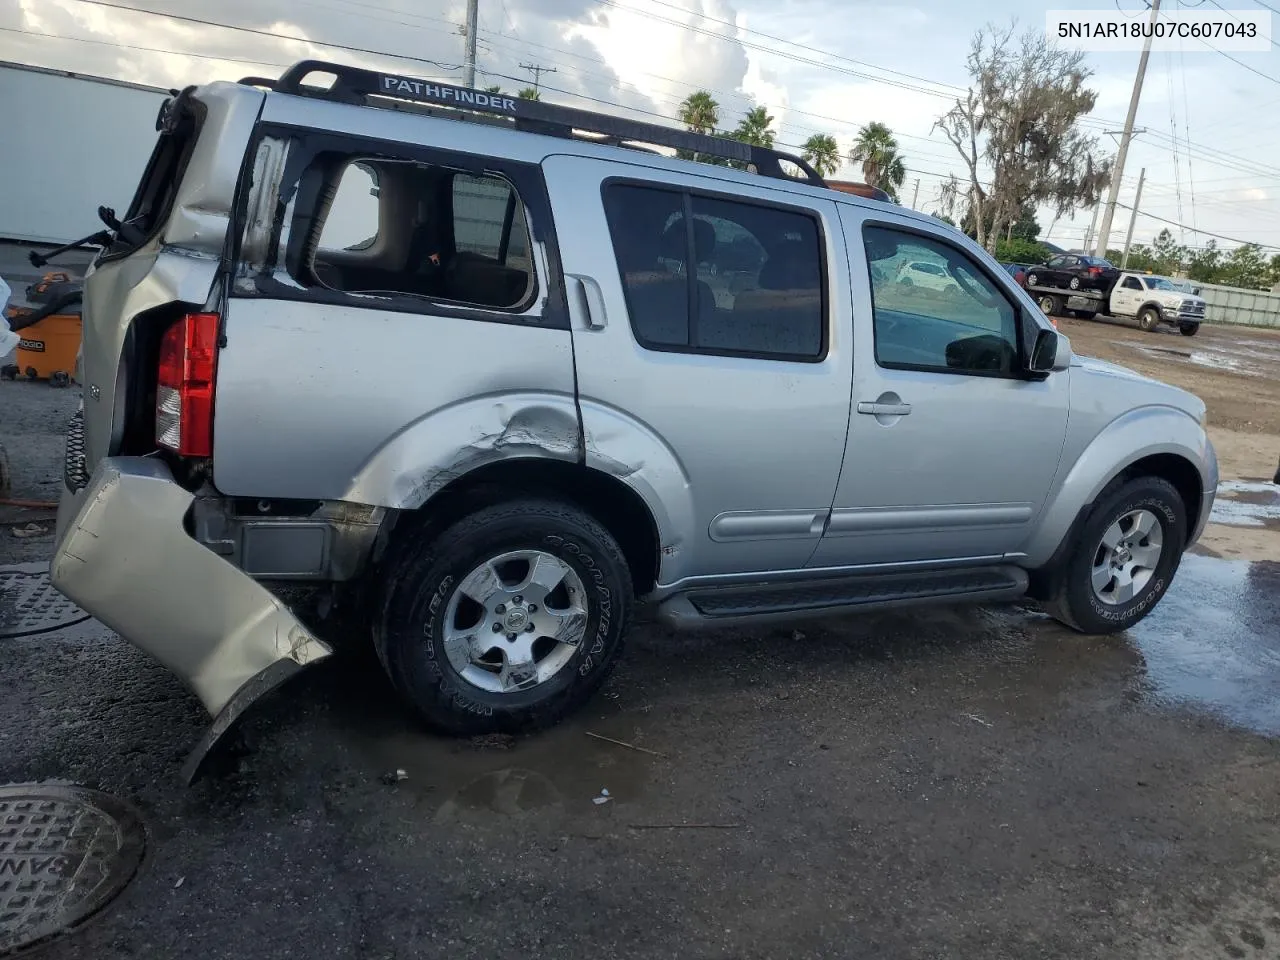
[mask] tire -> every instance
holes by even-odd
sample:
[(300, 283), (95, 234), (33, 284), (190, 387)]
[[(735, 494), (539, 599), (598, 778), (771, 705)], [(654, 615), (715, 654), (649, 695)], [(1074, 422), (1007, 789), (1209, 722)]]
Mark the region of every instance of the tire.
[(1076, 311), (1077, 315), (1082, 319), (1087, 320), (1095, 320), (1097, 315), (1095, 311), (1082, 310), (1080, 311)]
[[(467, 736), (541, 728), (552, 725), (582, 706), (600, 687), (619, 658), (632, 613), (632, 582), (626, 562), (614, 538), (598, 521), (572, 505), (548, 499), (518, 499), (483, 507), (444, 528), (437, 536), (403, 540), (383, 571), (382, 599), (374, 632), (375, 646), (394, 687), (430, 726), (452, 734)], [(567, 572), (541, 606), (511, 592), (511, 584), (534, 573), (530, 559)], [(522, 554), (530, 556), (502, 562), (488, 568), (504, 574), (496, 581), (480, 575), (471, 580), (473, 593), (493, 589), (502, 616), (467, 599), (460, 589), (487, 560)], [(477, 645), (447, 641), (462, 634), (476, 638), (490, 660), (477, 659)], [(508, 657), (508, 651), (524, 651), (522, 664)], [(523, 589), (541, 598), (537, 584), (525, 583)], [(564, 633), (575, 634), (576, 643), (557, 642)], [(576, 605), (580, 612), (555, 615), (553, 609), (568, 610)], [(466, 617), (485, 617), (472, 627)], [(510, 619), (523, 609), (523, 619)]]
[(1071, 277), (1068, 283), (1069, 288), (1072, 290), (1079, 290), (1081, 285), (1081, 280), (1077, 277)]
[[(1082, 527), (1066, 560), (1058, 592), (1046, 606), (1052, 617), (1083, 634), (1100, 635), (1121, 632), (1141, 621), (1156, 606), (1178, 569), (1187, 538), (1186, 507), (1174, 486), (1161, 478), (1146, 476), (1117, 485), (1102, 495)], [(1133, 542), (1135, 549), (1127, 554), (1132, 562), (1145, 556), (1154, 562), (1148, 567), (1130, 562), (1115, 571), (1110, 562), (1116, 557), (1107, 554), (1105, 544), (1114, 539), (1113, 528), (1125, 534), (1121, 542)], [(1129, 518), (1141, 517), (1151, 530), (1143, 537), (1143, 526), (1131, 526)], [(1131, 577), (1133, 595), (1125, 596), (1124, 577)], [(1113, 578), (1099, 587), (1107, 573)], [(1149, 551), (1158, 546), (1158, 559)], [(1153, 543), (1158, 530), (1159, 544)]]
[(1038, 304), (1045, 315), (1050, 317), (1061, 314), (1062, 308), (1062, 302), (1057, 296), (1045, 294), (1038, 298)]
[(1179, 325), (1179, 331), (1181, 335), (1189, 337), (1195, 336), (1198, 332), (1199, 327), (1199, 323), (1184, 323)]
[(1141, 330), (1148, 332), (1152, 331), (1158, 326), (1160, 319), (1159, 314), (1152, 308), (1148, 307), (1140, 311), (1137, 318), (1138, 325)]
[(1031, 273), (1026, 276), (1025, 281), (1026, 286), (1037, 286), (1039, 282), (1039, 278), (1037, 274)]
[(911, 277), (907, 276), (902, 279), (901, 283), (905, 286), (910, 287), (914, 286), (914, 282)]

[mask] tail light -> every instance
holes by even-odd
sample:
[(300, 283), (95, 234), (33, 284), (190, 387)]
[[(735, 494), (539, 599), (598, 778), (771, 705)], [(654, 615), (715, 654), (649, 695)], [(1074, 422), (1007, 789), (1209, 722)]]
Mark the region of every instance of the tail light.
[(1102, 272), (1102, 268), (1097, 266), (1092, 266), (1088, 268), (1088, 273), (1092, 276), (1099, 276)]
[(187, 314), (168, 328), (162, 338), (159, 355), (156, 400), (156, 444), (184, 456), (207, 457), (212, 455), (213, 412), (219, 319), (218, 314)]

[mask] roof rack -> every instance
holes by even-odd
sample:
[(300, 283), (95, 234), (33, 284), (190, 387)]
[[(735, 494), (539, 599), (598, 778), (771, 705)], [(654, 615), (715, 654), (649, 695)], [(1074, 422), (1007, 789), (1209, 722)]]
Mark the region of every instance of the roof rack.
[[(763, 176), (826, 186), (819, 174), (802, 158), (783, 152), (737, 141), (619, 117), (401, 75), (372, 71), (319, 60), (302, 60), (286, 70), (276, 82), (249, 76), (240, 82), (253, 86), (266, 86), (277, 92), (368, 106), (378, 105), (378, 100), (397, 100), (461, 111), (511, 118), (517, 130), (573, 138), (575, 130), (602, 136), (607, 143), (624, 145), (627, 141), (670, 148), (742, 163), (751, 171)], [(304, 85), (303, 81), (311, 74), (330, 74), (336, 78), (328, 88)], [(786, 172), (782, 160), (794, 165), (800, 172), (800, 177)]]

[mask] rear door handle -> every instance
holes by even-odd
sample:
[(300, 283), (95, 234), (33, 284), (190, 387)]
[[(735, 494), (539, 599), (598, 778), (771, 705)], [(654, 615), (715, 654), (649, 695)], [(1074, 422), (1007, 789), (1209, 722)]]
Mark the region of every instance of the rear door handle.
[(603, 295), (598, 284), (591, 276), (566, 274), (570, 312), (578, 317), (585, 328), (593, 330), (602, 330), (606, 325), (606, 314)]
[(857, 406), (857, 412), (861, 414), (879, 416), (904, 416), (910, 414), (911, 406), (907, 403), (859, 402)]

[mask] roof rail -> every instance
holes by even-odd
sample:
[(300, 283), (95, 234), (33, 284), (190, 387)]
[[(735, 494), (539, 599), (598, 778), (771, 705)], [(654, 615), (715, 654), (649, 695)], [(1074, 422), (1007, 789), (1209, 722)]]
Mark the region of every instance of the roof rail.
[[(276, 92), (355, 104), (375, 106), (380, 98), (511, 118), (517, 130), (570, 138), (578, 131), (602, 135), (608, 143), (622, 145), (625, 141), (659, 146), (741, 163), (751, 171), (764, 176), (825, 187), (823, 179), (804, 159), (787, 153), (742, 142), (604, 114), (406, 76), (362, 69), (318, 60), (304, 60), (287, 69), (270, 87)], [(327, 88), (302, 83), (311, 74), (331, 74), (336, 80)], [(781, 161), (787, 161), (800, 171), (801, 177), (786, 172)], [(243, 81), (255, 86), (264, 85), (259, 78), (251, 77)]]

